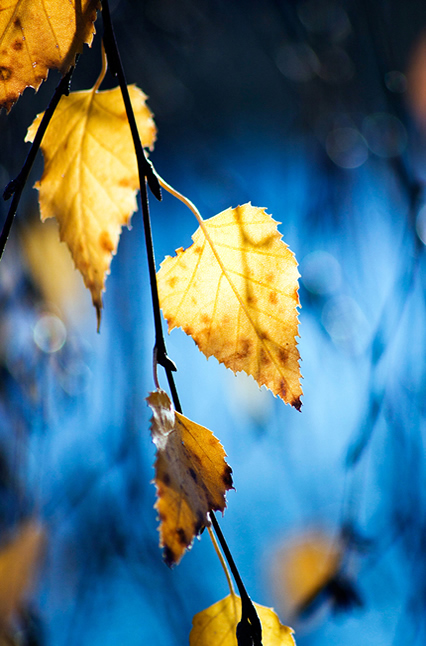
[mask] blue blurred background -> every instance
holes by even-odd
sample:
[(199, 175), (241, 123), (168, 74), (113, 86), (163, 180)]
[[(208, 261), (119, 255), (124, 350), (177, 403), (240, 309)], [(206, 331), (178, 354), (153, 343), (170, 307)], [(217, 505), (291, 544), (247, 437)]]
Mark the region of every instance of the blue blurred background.
[[(241, 375), (236, 377), (213, 359), (207, 360), (179, 329), (167, 338), (169, 354), (178, 366), (176, 381), (185, 415), (211, 429), (225, 446), (236, 482), (221, 524), (250, 596), (258, 603), (275, 607), (283, 623), (294, 625), (298, 646), (366, 645), (424, 644), (426, 639), (425, 392), (425, 281), (426, 207), (424, 201), (426, 110), (426, 14), (423, 2), (326, 0), (249, 2), (148, 0), (137, 4), (124, 0), (110, 3), (127, 78), (147, 92), (160, 134), (151, 157), (160, 175), (195, 202), (205, 218), (248, 201), (268, 209), (300, 263), (300, 338), (304, 395), (301, 415)], [(50, 225), (37, 225), (37, 195), (30, 187), (42, 172), (41, 155), (24, 195), (0, 269), (0, 527), (5, 542), (26, 518), (38, 518), (45, 532), (45, 549), (35, 583), (18, 620), (20, 643), (56, 646), (138, 644), (175, 645), (187, 643), (193, 615), (228, 594), (225, 578), (206, 532), (173, 572), (163, 564), (158, 544), (149, 419), (145, 398), (154, 387), (151, 371), (153, 330), (141, 218), (134, 214), (131, 231), (124, 230), (107, 284), (101, 333), (96, 335), (96, 316), (79, 276), (64, 264), (63, 246), (52, 242)], [(36, 113), (43, 110), (59, 78), (53, 72), (36, 96), (28, 89), (9, 115), (0, 114), (0, 182), (3, 186), (19, 172), (26, 154), (25, 133)], [(197, 222), (181, 204), (166, 194), (161, 204), (151, 200), (156, 261), (189, 244)], [(72, 89), (90, 88), (100, 71), (99, 38), (79, 61)], [(9, 205), (0, 203), (3, 222)], [(109, 76), (103, 87), (116, 84)]]

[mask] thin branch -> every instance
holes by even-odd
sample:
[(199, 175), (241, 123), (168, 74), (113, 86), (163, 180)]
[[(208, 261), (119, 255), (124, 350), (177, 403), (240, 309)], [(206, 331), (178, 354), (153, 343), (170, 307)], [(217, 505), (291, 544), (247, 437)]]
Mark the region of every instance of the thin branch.
[(213, 511), (209, 514), (214, 530), (217, 536), (235, 581), (240, 594), (242, 606), (242, 617), (240, 622), (237, 627), (237, 638), (239, 646), (262, 646), (262, 627), (256, 610), (246, 590), (229, 548)]
[[(102, 0), (102, 11), (104, 26), (104, 43), (110, 70), (117, 76), (125, 105), (135, 147), (140, 181), (140, 191), (150, 281), (156, 340), (154, 350), (154, 374), (156, 362), (162, 365), (165, 369), (174, 405), (176, 411), (182, 413), (182, 409), (179, 400), (172, 372), (176, 370), (176, 366), (167, 354), (163, 331), (156, 278), (155, 261), (146, 182), (157, 198), (161, 200), (161, 191), (159, 181), (151, 164), (146, 158), (140, 139), (128, 91), (127, 85), (113, 29), (109, 8), (108, 0)], [(215, 531), (240, 593), (242, 605), (242, 618), (237, 627), (237, 638), (239, 646), (262, 646), (262, 630), (260, 621), (255, 608), (246, 591), (239, 573), (215, 515), (211, 511), (210, 516)]]
[(69, 94), (72, 75), (75, 67), (73, 65), (68, 72), (60, 81), (44, 114), (25, 162), (18, 176), (7, 185), (3, 194), (3, 199), (8, 200), (13, 194), (13, 197), (5, 223), (0, 236), (0, 260), (2, 258), (5, 248), (19, 203), (21, 196), (42, 141), (44, 134), (62, 96)]
[(113, 74), (117, 76), (122, 94), (133, 139), (138, 166), (140, 185), (140, 195), (144, 227), (144, 231), (147, 254), (155, 330), (155, 337), (154, 360), (165, 368), (168, 381), (175, 409), (179, 412), (182, 411), (172, 373), (177, 370), (175, 364), (167, 355), (163, 332), (156, 277), (156, 270), (146, 182), (157, 199), (161, 200), (161, 189), (151, 164), (147, 159), (141, 143), (122, 65), (114, 33), (109, 9), (108, 0), (104, 0), (102, 4), (102, 13), (104, 24), (104, 43), (110, 69)]

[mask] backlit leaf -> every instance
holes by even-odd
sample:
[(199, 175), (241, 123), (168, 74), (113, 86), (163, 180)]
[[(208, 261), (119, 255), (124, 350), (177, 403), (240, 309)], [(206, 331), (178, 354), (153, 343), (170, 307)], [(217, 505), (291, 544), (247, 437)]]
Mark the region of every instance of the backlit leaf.
[(158, 449), (155, 465), (155, 481), (158, 499), (156, 506), (160, 521), (160, 546), (164, 548), (164, 557), (167, 564), (171, 566), (178, 563), (196, 535), (206, 526), (211, 525), (207, 515), (209, 511), (224, 511), (226, 504), (225, 495), (227, 490), (232, 488), (232, 470), (225, 461), (226, 454), (219, 441), (210, 430), (193, 422), (175, 411), (167, 394), (160, 389), (148, 395), (147, 401), (153, 413), (151, 424), (152, 439)]
[(20, 527), (17, 533), (7, 544), (0, 548), (0, 626), (7, 626), (15, 612), (19, 611), (24, 597), (28, 592), (34, 577), (35, 571), (42, 553), (44, 534), (40, 526), (33, 521), (29, 521)]
[[(241, 617), (241, 601), (239, 596), (229, 595), (193, 617), (193, 625), (190, 635), (190, 646), (237, 646), (236, 629)], [(282, 624), (274, 611), (270, 608), (254, 603), (257, 612), (262, 625), (262, 642), (264, 646), (295, 646), (292, 629)]]
[(235, 372), (243, 370), (254, 377), (260, 386), (265, 385), (276, 395), (300, 410), (302, 390), (300, 384), (299, 353), (297, 347), (298, 323), (297, 308), (299, 304), (297, 263), (293, 254), (282, 240), (275, 221), (261, 208), (253, 207), (250, 203), (233, 209), (231, 208), (203, 222), (210, 241), (200, 227), (193, 236), (193, 245), (186, 250), (178, 249), (175, 257), (166, 257), (157, 275), (161, 306), (170, 330), (179, 326), (193, 338), (206, 357), (214, 356)]
[(12, 0), (1, 2), (0, 11), (0, 110), (3, 106), (9, 111), (26, 87), (30, 86), (37, 90), (42, 81), (46, 79), (49, 69), (58, 69), (64, 75), (74, 63), (76, 54), (82, 51), (84, 43), (91, 44), (95, 31), (93, 23), (96, 19), (96, 10), (99, 4), (98, 0)]
[[(120, 89), (99, 92), (89, 91), (76, 92), (62, 98), (48, 127), (42, 143), (45, 165), (43, 176), (36, 186), (39, 190), (40, 211), (42, 220), (55, 216), (59, 222), (60, 238), (68, 244), (76, 266), (82, 273), (86, 287), (90, 289), (94, 306), (96, 307), (99, 327), (102, 304), (102, 294), (112, 258), (116, 252), (122, 225), (130, 225), (131, 214), (137, 210), (136, 195), (139, 182), (135, 151)], [(155, 140), (156, 130), (151, 113), (145, 103), (146, 96), (135, 86), (128, 86), (142, 143), (145, 147), (152, 147)], [(33, 141), (42, 116), (38, 115), (28, 132), (26, 140)]]

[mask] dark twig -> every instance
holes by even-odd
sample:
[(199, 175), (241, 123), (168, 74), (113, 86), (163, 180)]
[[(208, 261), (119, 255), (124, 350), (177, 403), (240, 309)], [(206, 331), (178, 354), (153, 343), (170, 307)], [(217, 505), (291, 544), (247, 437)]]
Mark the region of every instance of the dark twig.
[(262, 627), (256, 610), (246, 590), (229, 548), (220, 527), (214, 512), (210, 512), (210, 518), (215, 532), (217, 536), (239, 591), (242, 605), (242, 615), (241, 620), (237, 627), (237, 634), (238, 646), (262, 646)]
[(0, 259), (1, 261), (10, 232), (23, 190), (41, 144), (44, 134), (62, 96), (69, 94), (72, 75), (75, 67), (73, 65), (68, 72), (60, 81), (44, 114), (25, 162), (18, 176), (7, 185), (4, 191), (3, 196), (4, 200), (8, 200), (13, 194), (13, 198), (9, 210), (0, 238)]
[(147, 159), (141, 143), (124, 73), (114, 33), (109, 8), (108, 1), (104, 0), (102, 4), (102, 12), (104, 24), (104, 44), (110, 70), (118, 79), (129, 122), (134, 143), (138, 166), (141, 193), (140, 194), (144, 227), (145, 241), (147, 252), (155, 331), (155, 338), (154, 359), (165, 368), (166, 373), (176, 411), (181, 412), (181, 408), (173, 378), (172, 372), (177, 371), (174, 363), (167, 355), (163, 332), (156, 277), (155, 260), (148, 201), (146, 182), (157, 199), (161, 200), (161, 189), (151, 164)]
[[(113, 29), (109, 8), (108, 0), (102, 0), (102, 11), (104, 26), (104, 45), (110, 70), (118, 78), (134, 142), (139, 172), (142, 210), (150, 280), (156, 339), (154, 350), (154, 362), (162, 365), (165, 369), (175, 409), (181, 414), (182, 410), (172, 372), (176, 370), (176, 366), (167, 354), (163, 331), (156, 278), (155, 261), (146, 182), (157, 199), (161, 199), (161, 189), (150, 162), (146, 158), (140, 139), (128, 91), (125, 77)], [(237, 628), (237, 637), (239, 646), (262, 646), (261, 631), (261, 624), (254, 606), (247, 593), (232, 556), (215, 515), (212, 511), (210, 515), (214, 529), (219, 540), (241, 596), (242, 606), (242, 618)]]

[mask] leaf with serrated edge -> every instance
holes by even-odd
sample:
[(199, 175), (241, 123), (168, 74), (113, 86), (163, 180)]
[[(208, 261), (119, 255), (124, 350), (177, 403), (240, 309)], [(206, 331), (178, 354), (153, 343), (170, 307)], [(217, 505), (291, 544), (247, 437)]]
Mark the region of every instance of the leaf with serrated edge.
[(158, 499), (156, 505), (160, 521), (160, 547), (164, 547), (164, 559), (169, 566), (178, 564), (186, 549), (190, 547), (195, 536), (206, 526), (211, 525), (207, 515), (209, 511), (224, 511), (226, 504), (225, 494), (232, 486), (232, 470), (225, 461), (226, 454), (220, 442), (209, 429), (197, 424), (175, 411), (167, 394), (160, 389), (149, 394), (147, 401), (153, 413), (151, 421), (151, 430), (153, 441), (158, 449), (155, 465), (155, 481)]
[(300, 410), (302, 391), (300, 381), (299, 355), (296, 339), (298, 335), (298, 269), (294, 255), (282, 240), (275, 221), (264, 210), (249, 204), (231, 208), (203, 222), (209, 239), (200, 227), (193, 236), (193, 245), (186, 250), (178, 249), (175, 257), (167, 257), (163, 262), (157, 276), (161, 307), (170, 331), (179, 326), (192, 337), (206, 357), (213, 356), (235, 372), (244, 371), (254, 377), (260, 386), (265, 385), (276, 395)]
[[(189, 640), (190, 646), (237, 646), (236, 629), (241, 617), (241, 599), (236, 595), (228, 595), (228, 596), (204, 610), (196, 614), (193, 618), (193, 625)], [(282, 624), (273, 609), (254, 603), (258, 615), (262, 625), (262, 643), (266, 646), (295, 646), (292, 629)]]
[(36, 90), (47, 77), (49, 69), (58, 69), (64, 75), (74, 63), (76, 54), (82, 52), (84, 43), (91, 44), (95, 30), (96, 11), (100, 4), (97, 0), (15, 0), (11, 0), (0, 7), (0, 110), (4, 107), (9, 111), (26, 87), (32, 87)]
[[(122, 225), (129, 226), (131, 215), (137, 210), (136, 195), (139, 184), (137, 164), (133, 142), (120, 89), (97, 92), (91, 90), (72, 93), (67, 97), (63, 97), (50, 123), (42, 142), (45, 164), (43, 176), (37, 184), (42, 221), (52, 216), (58, 219), (61, 240), (67, 243), (77, 268), (82, 273), (86, 287), (90, 289), (97, 314), (99, 327), (102, 304), (102, 294), (112, 258), (116, 252)], [(152, 149), (156, 134), (152, 115), (145, 102), (146, 97), (140, 89), (132, 85), (129, 90), (142, 144)], [(33, 141), (43, 115), (39, 115), (28, 130), (26, 141)]]

